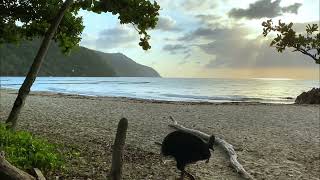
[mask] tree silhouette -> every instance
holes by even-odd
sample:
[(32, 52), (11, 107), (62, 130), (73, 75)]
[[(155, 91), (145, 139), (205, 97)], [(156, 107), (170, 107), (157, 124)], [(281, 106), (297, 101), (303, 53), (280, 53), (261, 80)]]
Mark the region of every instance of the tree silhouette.
[(297, 51), (313, 59), (315, 63), (320, 64), (320, 35), (319, 30), (317, 24), (308, 24), (306, 27), (306, 34), (297, 34), (297, 32), (292, 29), (293, 23), (286, 24), (282, 23), (279, 19), (278, 25), (274, 25), (271, 19), (262, 23), (263, 29), (263, 35), (266, 36), (271, 32), (275, 32), (276, 36), (271, 42), (270, 46), (275, 47), (279, 52), (283, 52), (287, 48), (293, 48), (293, 51)]

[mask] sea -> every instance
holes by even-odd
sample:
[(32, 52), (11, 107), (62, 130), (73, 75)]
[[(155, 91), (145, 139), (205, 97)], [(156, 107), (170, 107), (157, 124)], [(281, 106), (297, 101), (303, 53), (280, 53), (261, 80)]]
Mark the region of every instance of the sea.
[[(44, 91), (57, 93), (72, 94), (90, 96), (124, 97), (133, 98), (154, 100), (175, 101), (202, 102), (249, 102), (272, 103), (289, 104), (293, 103), (297, 95), (314, 87), (319, 87), (319, 80), (299, 80), (291, 79), (269, 78), (239, 79), (202, 78), (161, 78), (139, 77), (38, 77), (32, 87), (31, 91)], [(19, 89), (25, 77), (0, 77), (0, 88)]]

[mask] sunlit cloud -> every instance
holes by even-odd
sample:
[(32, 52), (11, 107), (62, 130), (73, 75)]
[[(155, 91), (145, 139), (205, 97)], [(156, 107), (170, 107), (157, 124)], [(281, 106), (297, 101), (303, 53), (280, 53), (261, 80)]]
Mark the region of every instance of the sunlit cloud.
[[(117, 18), (105, 13), (98, 23), (99, 16), (95, 16), (84, 14), (84, 16), (90, 18), (85, 21), (88, 25), (85, 30), (81, 45), (106, 52), (121, 52), (140, 63), (151, 66), (157, 70), (163, 76), (186, 77), (212, 77), (216, 75), (223, 76), (221, 69), (232, 69), (239, 72), (245, 76), (249, 76), (245, 71), (249, 71), (250, 68), (255, 69), (269, 68), (267, 75), (270, 75), (271, 69), (279, 69), (292, 68), (299, 69), (299, 67), (306, 69), (314, 67), (314, 63), (306, 57), (298, 53), (294, 53), (289, 50), (283, 53), (279, 53), (273, 48), (269, 46), (271, 36), (267, 38), (262, 36), (262, 29), (261, 22), (271, 18), (277, 22), (280, 18), (284, 22), (295, 22), (294, 28), (299, 32), (304, 32), (306, 23), (313, 23), (319, 19), (319, 7), (311, 0), (245, 0), (241, 1), (235, 0), (219, 0), (215, 1), (209, 0), (200, 1), (190, 0), (178, 0), (172, 1), (166, 0), (162, 0), (158, 2), (161, 6), (159, 21), (155, 29), (148, 31), (151, 36), (150, 44), (151, 42), (152, 49), (148, 51), (144, 51), (138, 46), (139, 36), (132, 26), (120, 26)], [(283, 71), (285, 77), (285, 74), (292, 71)], [(107, 22), (103, 26), (101, 22)]]

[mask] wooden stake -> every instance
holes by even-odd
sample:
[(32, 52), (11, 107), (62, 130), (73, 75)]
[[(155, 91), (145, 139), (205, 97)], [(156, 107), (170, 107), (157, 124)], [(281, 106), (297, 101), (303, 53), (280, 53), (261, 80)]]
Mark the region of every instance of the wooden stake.
[(111, 171), (109, 175), (109, 179), (112, 180), (120, 180), (122, 175), (123, 156), (123, 151), (125, 143), (127, 129), (128, 125), (128, 121), (126, 118), (122, 118), (119, 122), (118, 126), (115, 140), (113, 148), (112, 157), (112, 164)]

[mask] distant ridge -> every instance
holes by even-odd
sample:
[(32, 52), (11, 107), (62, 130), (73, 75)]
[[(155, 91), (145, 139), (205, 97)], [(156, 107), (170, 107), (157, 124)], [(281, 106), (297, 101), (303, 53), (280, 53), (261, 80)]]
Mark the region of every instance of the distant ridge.
[[(72, 52), (71, 54), (66, 56), (61, 53), (59, 48), (56, 43), (52, 43), (44, 62), (39, 73), (39, 76), (72, 76), (105, 77), (160, 77), (159, 73), (150, 67), (139, 64), (121, 53), (105, 53), (89, 49), (84, 47), (80, 47)], [(25, 76), (32, 62), (39, 47), (40, 43), (37, 39), (34, 41), (23, 42), (18, 46), (10, 44), (5, 44), (0, 47), (0, 76)]]

